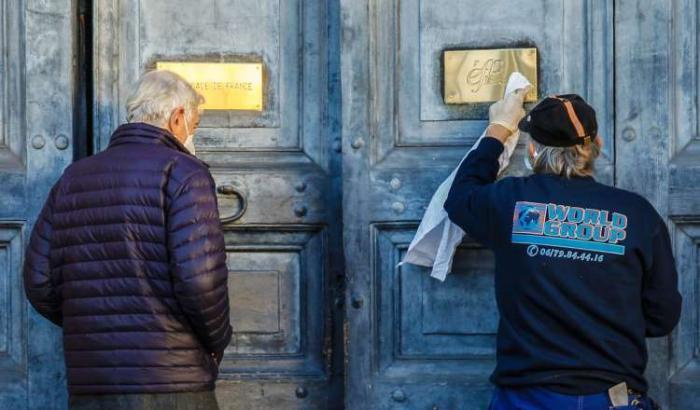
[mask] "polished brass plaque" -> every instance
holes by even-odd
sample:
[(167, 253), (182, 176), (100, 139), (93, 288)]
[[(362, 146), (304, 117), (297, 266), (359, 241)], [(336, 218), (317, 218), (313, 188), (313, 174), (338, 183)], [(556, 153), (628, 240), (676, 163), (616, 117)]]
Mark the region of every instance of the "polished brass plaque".
[(206, 110), (248, 110), (261, 111), (263, 107), (263, 94), (262, 89), (263, 85), (262, 64), (258, 63), (210, 63), (188, 62), (158, 62), (155, 68), (172, 71), (180, 75), (191, 83), (193, 87), (205, 97), (206, 101), (202, 108)]
[(536, 101), (538, 97), (537, 70), (537, 48), (511, 48), (509, 49), (451, 50), (443, 52), (444, 64), (444, 99), (447, 104), (455, 104), (489, 102), (497, 101), (502, 98), (508, 78), (512, 72), (519, 71), (527, 78), (534, 87), (526, 97), (526, 102)]

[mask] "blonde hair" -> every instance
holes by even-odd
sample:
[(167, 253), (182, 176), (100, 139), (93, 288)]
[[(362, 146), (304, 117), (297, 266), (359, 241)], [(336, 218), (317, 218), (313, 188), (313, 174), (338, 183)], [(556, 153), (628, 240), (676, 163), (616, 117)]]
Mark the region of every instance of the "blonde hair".
[(165, 70), (155, 70), (146, 73), (139, 80), (135, 88), (127, 100), (126, 105), (128, 122), (143, 122), (160, 127), (165, 127), (173, 111), (179, 107), (184, 107), (187, 120), (192, 119), (193, 111), (206, 101), (204, 97), (199, 93), (181, 76), (173, 72)]
[(567, 178), (587, 176), (592, 176), (594, 171), (594, 163), (600, 153), (600, 146), (596, 143), (592, 141), (582, 145), (577, 145), (570, 147), (554, 147), (542, 145), (536, 141), (532, 140), (536, 153), (532, 166), (535, 173), (548, 173), (558, 175)]

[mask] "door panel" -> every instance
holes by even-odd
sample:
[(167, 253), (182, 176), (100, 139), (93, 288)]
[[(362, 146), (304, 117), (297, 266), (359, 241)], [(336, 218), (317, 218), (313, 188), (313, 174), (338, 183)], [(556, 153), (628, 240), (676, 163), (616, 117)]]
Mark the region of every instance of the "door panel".
[(0, 0), (0, 118), (0, 256), (0, 409), (61, 409), (66, 405), (65, 377), (59, 329), (44, 319), (30, 307), (24, 295), (22, 276), (24, 253), (32, 227), (52, 185), (72, 158), (72, 99), (73, 94), (71, 24), (74, 18), (68, 1), (45, 2)]
[[(579, 92), (596, 106), (605, 146), (597, 178), (643, 194), (669, 219), (684, 298), (682, 320), (670, 338), (648, 339), (650, 393), (671, 410), (700, 408), (694, 398), (700, 391), (698, 283), (700, 272), (700, 84), (698, 77), (698, 0), (632, 0), (604, 1), (348, 0), (332, 1), (228, 0), (186, 1), (94, 0), (94, 144), (96, 151), (106, 148), (111, 132), (125, 119), (124, 99), (140, 74), (158, 61), (262, 62), (264, 69), (264, 106), (262, 112), (208, 111), (196, 138), (198, 156), (210, 163), (218, 187), (221, 215), (225, 220), (234, 337), (225, 354), (218, 391), (222, 409), (341, 408), (343, 353), (348, 364), (346, 405), (350, 409), (485, 408), (492, 388), (487, 379), (494, 366), (497, 312), (493, 295), (493, 254), (467, 238), (457, 251), (452, 275), (443, 284), (428, 277), (428, 269), (409, 265), (398, 267), (434, 189), (452, 170), (486, 125), (488, 104), (447, 105), (443, 103), (441, 55), (447, 48), (538, 47), (540, 96), (559, 91)], [(0, 408), (63, 409), (67, 400), (59, 331), (27, 306), (21, 287), (21, 265), (29, 231), (53, 182), (72, 159), (72, 127), (74, 4), (66, 1), (0, 0), (0, 231)], [(340, 288), (344, 265), (348, 267), (346, 345), (343, 341)], [(507, 174), (523, 175), (521, 142)], [(342, 64), (342, 102), (336, 65)], [(343, 253), (341, 217), (346, 229)], [(340, 140), (340, 109), (344, 139)]]
[(616, 36), (616, 113), (619, 119), (616, 124), (617, 141), (617, 182), (619, 186), (639, 192), (649, 199), (662, 214), (668, 217), (679, 276), (679, 286), (683, 299), (680, 323), (668, 338), (647, 339), (650, 359), (647, 371), (652, 393), (670, 409), (700, 409), (700, 403), (693, 399), (700, 391), (700, 382), (698, 302), (698, 278), (700, 274), (700, 137), (700, 84), (698, 80), (698, 19), (700, 15), (700, 3), (696, 0), (676, 0), (665, 3), (650, 1), (620, 1), (616, 6), (616, 32), (625, 34)]
[[(562, 2), (547, 0), (531, 2), (494, 1), (485, 6), (479, 2), (450, 0), (432, 1), (411, 0), (402, 2), (370, 2), (372, 20), (364, 25), (372, 42), (369, 56), (371, 93), (374, 140), (370, 159), (381, 168), (401, 168), (415, 156), (419, 159), (437, 154), (438, 160), (422, 160), (433, 167), (455, 164), (464, 153), (453, 146), (471, 147), (486, 126), (488, 104), (445, 105), (442, 101), (442, 80), (441, 55), (444, 50), (457, 48), (538, 47), (540, 96), (565, 90), (581, 94), (598, 108), (601, 134), (606, 141), (598, 177), (612, 182), (611, 160), (614, 156), (612, 140), (612, 102), (612, 71), (605, 68), (612, 62), (612, 3), (594, 7), (587, 1)], [(454, 13), (455, 9), (471, 11), (467, 13)]]
[(265, 229), (251, 229), (244, 232), (232, 231), (227, 232), (229, 270), (231, 275), (229, 284), (233, 316), (236, 325), (233, 340), (227, 349), (222, 367), (224, 373), (242, 373), (254, 371), (260, 375), (267, 373), (270, 378), (280, 374), (293, 375), (323, 379), (326, 371), (323, 340), (323, 319), (324, 315), (322, 291), (324, 269), (323, 265), (322, 244), (324, 232), (316, 228), (299, 226), (293, 231), (273, 234)]
[(152, 2), (135, 0), (110, 1), (97, 0), (95, 13), (96, 73), (95, 146), (105, 149), (111, 133), (125, 117), (125, 98), (139, 76), (159, 61), (240, 62), (263, 63), (263, 111), (204, 111), (195, 142), (198, 157), (209, 163), (218, 188), (220, 213), (224, 222), (228, 256), (231, 315), (234, 334), (223, 360), (217, 392), (223, 409), (252, 409), (333, 408), (342, 404), (342, 356), (340, 315), (336, 315), (334, 289), (342, 273), (340, 210), (340, 185), (334, 183), (339, 173), (338, 133), (329, 127), (333, 114), (329, 62), (326, 36), (328, 9), (324, 1), (230, 0)]
[[(467, 240), (459, 249), (455, 263), (455, 270), (470, 274), (451, 276), (444, 285), (429, 277), (429, 270), (411, 264), (395, 268), (405, 254), (415, 229), (415, 224), (394, 224), (377, 224), (372, 227), (378, 264), (374, 277), (378, 291), (376, 295), (378, 313), (375, 318), (379, 343), (378, 372), (388, 378), (404, 378), (408, 374), (422, 375), (418, 380), (424, 377), (449, 377), (476, 376), (492, 367), (495, 350), (495, 335), (497, 327), (497, 312), (495, 304), (493, 285), (493, 258), (491, 253), (479, 245)], [(435, 367), (439, 362), (439, 374)]]
[[(347, 408), (360, 409), (372, 403), (373, 408), (487, 408), (491, 390), (488, 378), (495, 365), (495, 338), (498, 320), (493, 291), (493, 254), (467, 239), (457, 253), (452, 272), (444, 284), (429, 278), (429, 269), (408, 265), (398, 266), (433, 193), (487, 126), (487, 104), (448, 105), (443, 103), (441, 58), (443, 50), (503, 47), (537, 47), (539, 58), (539, 96), (560, 92), (579, 92), (597, 108), (605, 146), (596, 177), (611, 184), (614, 176), (613, 101), (612, 43), (613, 39), (613, 2), (569, 1), (497, 1), (455, 0), (341, 1), (343, 20), (342, 54), (344, 150), (344, 218), (349, 300), (353, 301), (349, 308)], [(524, 140), (519, 146), (507, 174), (523, 175)]]

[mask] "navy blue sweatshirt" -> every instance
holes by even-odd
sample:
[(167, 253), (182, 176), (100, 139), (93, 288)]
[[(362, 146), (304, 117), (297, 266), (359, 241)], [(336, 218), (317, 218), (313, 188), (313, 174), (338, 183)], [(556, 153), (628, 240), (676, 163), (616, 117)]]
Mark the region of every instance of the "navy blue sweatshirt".
[(677, 289), (677, 275), (667, 227), (652, 205), (640, 195), (598, 183), (591, 177), (565, 178), (550, 174), (537, 174), (527, 177), (508, 177), (497, 182), (498, 159), (504, 148), (501, 141), (486, 136), (461, 164), (444, 206), (451, 220), (495, 254), (495, 293), (500, 316), (497, 339), (497, 366), (490, 378), (491, 382), (500, 386), (540, 386), (565, 394), (591, 394), (601, 392), (622, 381), (635, 390), (646, 392), (648, 387), (643, 375), (647, 360), (645, 337), (667, 336), (678, 322), (681, 308), (681, 297)]

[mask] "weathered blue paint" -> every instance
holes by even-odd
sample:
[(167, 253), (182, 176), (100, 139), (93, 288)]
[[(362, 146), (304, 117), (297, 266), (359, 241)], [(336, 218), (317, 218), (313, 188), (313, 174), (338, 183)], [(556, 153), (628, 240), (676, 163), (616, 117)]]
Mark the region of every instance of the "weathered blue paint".
[[(487, 124), (485, 106), (450, 106), (443, 104), (440, 56), (443, 49), (533, 46), (539, 48), (540, 96), (556, 92), (578, 92), (596, 107), (606, 148), (598, 162), (597, 179), (643, 193), (664, 213), (672, 216), (685, 310), (679, 328), (670, 337), (649, 341), (650, 359), (647, 373), (653, 395), (669, 409), (700, 408), (692, 399), (700, 388), (700, 373), (696, 362), (698, 325), (697, 294), (699, 221), (700, 217), (698, 114), (698, 1), (558, 1), (342, 0), (341, 70), (343, 83), (344, 188), (343, 213), (348, 280), (347, 299), (362, 302), (348, 306), (348, 358), (346, 403), (348, 409), (424, 409), (486, 409), (492, 388), (487, 379), (495, 363), (495, 334), (498, 317), (493, 298), (493, 267), (489, 252), (466, 240), (454, 261), (453, 273), (445, 283), (432, 283), (425, 268), (397, 266), (435, 189), (453, 169)], [(522, 142), (507, 173), (514, 175), (524, 174)]]
[[(343, 353), (348, 352), (345, 403), (348, 409), (483, 409), (492, 391), (486, 379), (494, 364), (497, 313), (492, 289), (494, 260), (488, 251), (467, 240), (458, 251), (454, 273), (443, 284), (429, 279), (424, 268), (397, 266), (432, 193), (476, 139), (485, 124), (485, 106), (448, 106), (442, 103), (440, 55), (442, 49), (534, 45), (540, 52), (540, 95), (560, 91), (581, 92), (597, 109), (606, 146), (598, 172), (598, 179), (645, 194), (671, 222), (684, 302), (682, 321), (671, 337), (649, 341), (651, 393), (669, 409), (700, 408), (694, 398), (700, 390), (700, 365), (697, 360), (700, 213), (698, 28), (698, 0), (575, 0), (571, 1), (373, 0), (165, 2), (95, 1), (95, 147), (102, 150), (110, 132), (124, 119), (123, 98), (139, 73), (160, 58), (231, 61), (262, 58), (268, 72), (264, 115), (213, 113), (205, 116), (197, 143), (201, 157), (212, 164), (218, 185), (230, 185), (247, 197), (250, 206), (241, 220), (227, 227), (234, 297), (242, 302), (232, 307), (240, 332), (228, 352), (218, 393), (224, 408), (341, 408)], [(69, 1), (0, 0), (0, 85), (0, 155), (0, 315), (0, 379), (0, 409), (63, 409), (66, 402), (59, 330), (35, 314), (24, 302), (19, 275), (27, 235), (51, 184), (71, 159), (71, 149), (59, 150), (58, 136), (71, 136), (73, 10)], [(342, 297), (335, 293), (346, 266), (347, 345), (343, 349)], [(239, 202), (234, 196), (221, 195), (222, 215), (236, 213)], [(521, 145), (508, 173), (523, 174)], [(343, 217), (346, 263), (342, 260)]]
[(261, 113), (208, 111), (203, 114), (195, 142), (198, 156), (209, 164), (219, 190), (219, 205), (222, 218), (239, 213), (243, 197), (248, 204), (240, 219), (225, 224), (233, 338), (224, 355), (216, 393), (223, 409), (280, 409), (333, 408), (342, 404), (342, 306), (336, 303), (336, 287), (343, 272), (340, 217), (340, 155), (333, 142), (339, 140), (337, 92), (328, 89), (337, 78), (337, 48), (327, 37), (332, 12), (337, 14), (337, 6), (325, 1), (277, 0), (156, 1), (136, 0), (99, 0), (95, 3), (95, 147), (103, 149), (111, 131), (125, 118), (125, 99), (139, 75), (159, 61), (171, 60), (220, 62), (255, 61), (264, 64), (264, 107)]
[(71, 2), (60, 0), (49, 2), (0, 0), (0, 123), (0, 409), (63, 409), (66, 405), (65, 379), (59, 329), (38, 315), (27, 303), (22, 286), (21, 273), (25, 248), (31, 228), (52, 184), (72, 158), (70, 139), (72, 135), (72, 94), (73, 88), (72, 65), (73, 51), (71, 43), (64, 41), (72, 36)]

